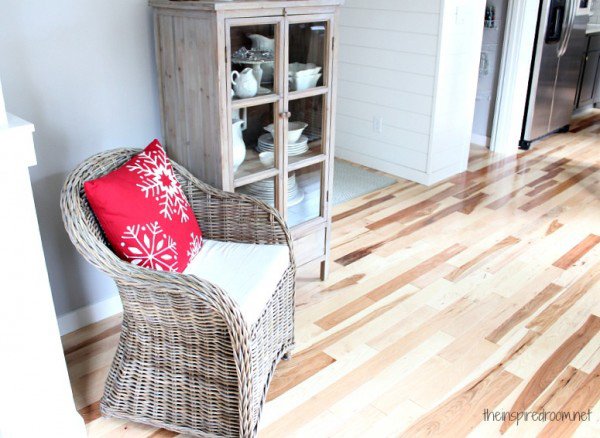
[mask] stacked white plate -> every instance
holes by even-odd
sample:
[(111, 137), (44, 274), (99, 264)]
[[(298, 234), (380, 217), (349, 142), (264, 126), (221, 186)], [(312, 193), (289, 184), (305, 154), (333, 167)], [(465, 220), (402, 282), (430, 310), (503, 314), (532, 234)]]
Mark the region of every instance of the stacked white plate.
[[(293, 143), (288, 143), (288, 155), (293, 156), (300, 155), (308, 151), (309, 148), (308, 143), (308, 139), (306, 136), (302, 135), (297, 142)], [(274, 143), (273, 138), (271, 134), (264, 134), (259, 137), (257, 147), (258, 152), (274, 152)]]
[[(275, 198), (275, 182), (273, 178), (268, 179), (249, 184), (240, 188), (240, 192), (253, 196), (273, 206)], [(302, 201), (304, 197), (304, 192), (298, 186), (296, 179), (295, 173), (289, 174), (288, 183), (288, 206), (290, 207), (296, 205)]]

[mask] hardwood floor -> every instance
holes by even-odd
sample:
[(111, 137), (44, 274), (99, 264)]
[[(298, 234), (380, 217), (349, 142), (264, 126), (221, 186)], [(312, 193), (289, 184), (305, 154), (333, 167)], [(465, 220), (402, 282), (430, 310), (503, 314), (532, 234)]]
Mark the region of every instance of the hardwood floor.
[[(268, 396), (258, 436), (265, 437), (298, 436), (493, 436), (600, 436), (600, 110), (573, 123), (572, 132), (554, 136), (515, 157), (498, 158), (483, 149), (473, 148), (468, 172), (429, 188), (403, 181), (335, 208), (332, 271), (327, 282), (318, 282), (314, 266), (299, 273), (297, 299), (297, 348), (291, 361), (280, 364)], [(85, 419), (90, 436), (172, 437), (176, 433), (99, 417), (98, 402), (119, 335), (119, 315), (65, 336), (63, 341), (77, 405)], [(484, 411), (592, 411), (590, 421), (540, 421), (508, 419), (484, 421)]]

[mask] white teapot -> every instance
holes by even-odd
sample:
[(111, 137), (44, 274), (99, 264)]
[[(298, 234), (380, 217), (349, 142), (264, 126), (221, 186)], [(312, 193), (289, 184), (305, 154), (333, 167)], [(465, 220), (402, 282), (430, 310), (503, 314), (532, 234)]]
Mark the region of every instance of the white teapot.
[(251, 34), (247, 36), (252, 42), (252, 50), (269, 51), (274, 52), (275, 45), (275, 41), (273, 38), (269, 38), (259, 34)]
[(256, 95), (258, 91), (258, 82), (251, 68), (245, 68), (241, 73), (237, 71), (232, 71), (231, 75), (231, 79), (235, 96), (242, 98), (248, 98), (252, 97)]

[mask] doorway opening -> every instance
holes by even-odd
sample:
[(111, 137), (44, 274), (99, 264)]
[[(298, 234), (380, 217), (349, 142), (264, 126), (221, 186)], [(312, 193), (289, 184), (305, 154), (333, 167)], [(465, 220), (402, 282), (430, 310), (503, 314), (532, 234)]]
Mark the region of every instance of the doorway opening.
[(494, 114), (498, 90), (500, 71), (506, 24), (506, 19), (509, 0), (491, 0), (486, 3), (483, 25), (483, 34), (480, 58), (479, 75), (474, 115), (473, 120), (471, 144), (477, 147), (490, 147), (493, 128)]

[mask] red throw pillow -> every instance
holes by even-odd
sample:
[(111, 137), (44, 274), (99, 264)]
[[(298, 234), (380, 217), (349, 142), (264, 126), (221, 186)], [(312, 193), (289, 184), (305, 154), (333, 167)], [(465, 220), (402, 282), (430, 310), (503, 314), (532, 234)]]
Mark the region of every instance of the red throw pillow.
[(121, 167), (96, 180), (85, 182), (84, 187), (89, 203), (114, 251), (120, 258), (136, 265), (162, 271), (183, 272), (193, 257), (199, 252), (202, 245), (202, 233), (191, 207), (176, 178), (171, 164), (158, 140), (154, 141)]

